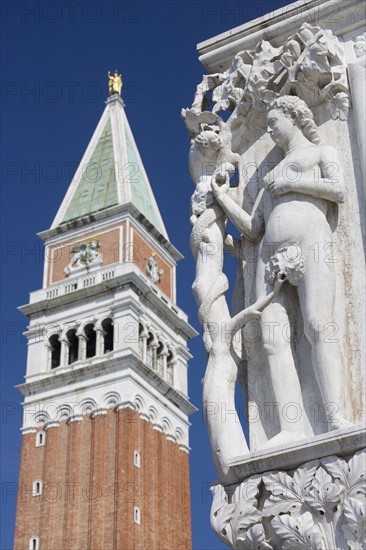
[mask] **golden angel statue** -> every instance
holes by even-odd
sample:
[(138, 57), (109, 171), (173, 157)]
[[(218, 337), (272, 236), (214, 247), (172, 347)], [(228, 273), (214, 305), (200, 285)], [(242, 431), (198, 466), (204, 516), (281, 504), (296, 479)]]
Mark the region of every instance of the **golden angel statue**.
[(109, 70), (108, 72), (109, 82), (108, 81), (109, 89), (109, 95), (117, 94), (121, 95), (122, 85), (122, 78), (120, 73), (119, 75), (117, 70), (115, 70), (112, 76)]

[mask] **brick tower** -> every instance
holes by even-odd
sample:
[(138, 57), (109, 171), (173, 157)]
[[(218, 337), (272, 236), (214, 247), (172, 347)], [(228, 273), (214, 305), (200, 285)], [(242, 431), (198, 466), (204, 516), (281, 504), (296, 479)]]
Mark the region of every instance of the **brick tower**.
[(189, 473), (188, 417), (195, 409), (187, 396), (187, 363), (190, 358), (186, 341), (195, 334), (184, 313), (175, 303), (175, 266), (181, 255), (170, 242), (127, 120), (119, 90), (112, 88), (103, 114), (50, 229), (39, 234), (46, 243), (43, 288), (30, 294), (30, 303), (20, 308), (29, 318), (26, 382), (18, 387), (24, 396), (23, 437), (14, 550), (184, 550), (191, 549)]

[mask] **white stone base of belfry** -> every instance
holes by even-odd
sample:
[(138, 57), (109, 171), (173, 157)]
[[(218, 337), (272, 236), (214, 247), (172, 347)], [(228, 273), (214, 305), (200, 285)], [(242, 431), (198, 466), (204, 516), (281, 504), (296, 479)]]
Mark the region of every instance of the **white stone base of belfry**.
[(227, 487), (215, 483), (211, 488), (213, 499), (211, 514), (211, 523), (214, 530), (222, 541), (234, 550), (363, 550), (366, 546), (366, 430), (364, 425), (336, 431), (285, 447), (278, 447), (256, 452), (232, 462), (230, 469), (242, 482)]

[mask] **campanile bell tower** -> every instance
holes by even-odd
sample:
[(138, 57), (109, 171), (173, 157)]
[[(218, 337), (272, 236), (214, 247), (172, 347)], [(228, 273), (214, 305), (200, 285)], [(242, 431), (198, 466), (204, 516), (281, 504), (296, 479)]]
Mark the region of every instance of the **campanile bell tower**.
[(172, 550), (191, 550), (188, 444), (189, 415), (196, 410), (187, 396), (188, 339), (196, 334), (184, 313), (176, 304), (175, 273), (176, 263), (182, 256), (170, 242), (128, 122), (120, 94), (122, 83), (119, 74), (109, 75), (109, 95), (105, 109), (50, 229), (39, 233), (45, 244), (43, 288), (31, 293), (29, 303), (20, 309), (29, 318), (28, 337), (28, 356), (25, 382), (18, 387), (24, 396), (23, 437), (14, 550)]

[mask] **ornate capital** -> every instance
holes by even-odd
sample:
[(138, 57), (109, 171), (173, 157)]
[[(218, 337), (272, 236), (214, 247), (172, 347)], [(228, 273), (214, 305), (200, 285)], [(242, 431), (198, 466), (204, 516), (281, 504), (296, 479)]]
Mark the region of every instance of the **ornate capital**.
[(233, 486), (225, 487), (218, 485), (212, 486), (213, 502), (211, 513), (211, 523), (219, 538), (230, 547), (237, 550), (295, 550), (299, 549), (316, 550), (354, 550), (363, 548), (366, 538), (365, 522), (366, 470), (366, 449), (345, 458), (331, 456), (305, 463), (293, 471), (270, 471), (250, 477), (241, 483)]

